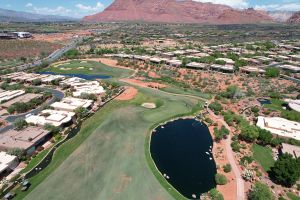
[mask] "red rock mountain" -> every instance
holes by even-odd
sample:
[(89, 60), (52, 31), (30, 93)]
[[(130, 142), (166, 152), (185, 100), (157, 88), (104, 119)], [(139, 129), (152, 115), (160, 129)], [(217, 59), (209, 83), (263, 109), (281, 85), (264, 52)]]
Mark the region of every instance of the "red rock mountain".
[(257, 11), (253, 9), (241, 10), (237, 10), (225, 5), (196, 2), (192, 0), (115, 0), (111, 5), (102, 12), (97, 14), (85, 17), (82, 21), (93, 22), (105, 22), (128, 21), (160, 22), (173, 23), (179, 22), (182, 23), (207, 23), (222, 24), (245, 23), (255, 23), (272, 21), (271, 17), (266, 13), (261, 11)]
[(298, 23), (299, 25), (300, 21), (300, 12), (298, 12), (294, 14), (293, 15), (291, 18), (289, 18), (287, 22), (290, 23)]

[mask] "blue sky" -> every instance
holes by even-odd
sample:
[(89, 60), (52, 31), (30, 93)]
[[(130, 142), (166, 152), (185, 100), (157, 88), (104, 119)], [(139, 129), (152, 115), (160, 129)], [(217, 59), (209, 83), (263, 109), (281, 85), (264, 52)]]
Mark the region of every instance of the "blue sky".
[[(96, 13), (101, 11), (111, 4), (113, 0), (0, 0), (0, 7), (3, 8), (21, 11), (26, 11), (41, 14), (49, 14), (67, 16), (77, 17), (77, 18)], [(257, 9), (272, 10), (285, 10), (300, 11), (300, 0), (195, 0), (193, 1), (208, 2), (224, 4), (237, 8), (244, 8), (253, 7)]]

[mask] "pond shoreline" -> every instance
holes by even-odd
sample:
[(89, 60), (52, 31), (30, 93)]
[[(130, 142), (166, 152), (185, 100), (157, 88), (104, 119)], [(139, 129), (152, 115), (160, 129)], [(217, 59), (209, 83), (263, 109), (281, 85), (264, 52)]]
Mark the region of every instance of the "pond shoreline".
[[(206, 126), (210, 135), (209, 136), (212, 140), (211, 150), (213, 150), (213, 149), (215, 142), (213, 139), (213, 134), (210, 130), (208, 125), (205, 122), (198, 119), (195, 116), (191, 115), (186, 115), (188, 116), (183, 116), (175, 117), (155, 125), (152, 127), (150, 133), (148, 137), (148, 140), (146, 144), (146, 154), (149, 154), (149, 158), (152, 160), (148, 160), (149, 165), (153, 173), (165, 189), (176, 199), (190, 199), (193, 197), (187, 197), (185, 196), (181, 193), (170, 183), (169, 182), (163, 174), (158, 168), (157, 164), (155, 162), (151, 153), (151, 145), (153, 134), (155, 134), (157, 129), (169, 123), (171, 123), (180, 120), (194, 120)], [(211, 152), (212, 162), (213, 160), (216, 165), (213, 152)], [(204, 193), (200, 195), (202, 197)]]

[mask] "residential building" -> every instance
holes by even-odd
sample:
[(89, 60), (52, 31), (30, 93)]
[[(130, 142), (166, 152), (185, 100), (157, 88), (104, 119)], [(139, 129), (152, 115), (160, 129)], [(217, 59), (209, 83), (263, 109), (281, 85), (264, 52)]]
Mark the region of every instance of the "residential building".
[(75, 119), (75, 113), (73, 112), (64, 111), (52, 110), (43, 110), (42, 112), (37, 115), (31, 115), (27, 116), (25, 120), (26, 120), (27, 123), (41, 126), (45, 126), (47, 124), (54, 125), (52, 126), (59, 127), (64, 127), (69, 125), (72, 124)]
[(295, 140), (300, 140), (300, 123), (288, 120), (283, 118), (275, 117), (266, 117), (260, 116), (258, 117), (257, 126), (263, 129), (265, 129), (269, 131), (273, 134), (283, 137), (297, 139)]
[(71, 112), (76, 110), (76, 109), (81, 107), (86, 108), (88, 109), (92, 107), (93, 103), (93, 101), (92, 100), (82, 99), (70, 97), (67, 97), (63, 99), (59, 102), (56, 102), (51, 105), (55, 110), (67, 111)]
[(18, 131), (14, 129), (11, 129), (5, 132), (0, 135), (0, 150), (3, 151), (7, 151), (11, 149), (15, 149), (16, 148), (24, 150), (26, 154), (30, 155), (35, 151), (37, 147), (41, 145), (46, 141), (47, 141), (47, 137), (49, 136), (50, 132), (40, 127), (37, 127), (31, 126), (19, 131)]

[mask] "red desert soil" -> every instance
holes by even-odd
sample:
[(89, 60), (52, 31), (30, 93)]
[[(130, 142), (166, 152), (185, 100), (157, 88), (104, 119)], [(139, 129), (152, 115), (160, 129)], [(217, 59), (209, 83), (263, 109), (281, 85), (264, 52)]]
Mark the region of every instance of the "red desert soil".
[(130, 87), (126, 87), (126, 90), (120, 95), (115, 99), (125, 101), (133, 99), (136, 95), (137, 95), (138, 91), (136, 88)]
[[(218, 173), (225, 175), (228, 181), (229, 182), (225, 185), (218, 185), (217, 188), (223, 195), (224, 196), (224, 200), (236, 200), (236, 182), (234, 173), (232, 171), (229, 173), (225, 173), (223, 170), (223, 166), (229, 163), (229, 162), (226, 155), (226, 147), (224, 139), (223, 141), (222, 141), (218, 143), (214, 143), (213, 150), (214, 160), (215, 158), (216, 163), (220, 166), (218, 170)], [(212, 136), (214, 138), (213, 132), (214, 126), (210, 126), (209, 129)], [(220, 128), (222, 124), (218, 124), (219, 129)]]
[(151, 70), (148, 74), (149, 77), (152, 78), (160, 78), (162, 77), (154, 72), (151, 72)]
[(121, 81), (128, 83), (129, 83), (142, 87), (147, 87), (160, 89), (161, 88), (165, 88), (166, 86), (166, 85), (158, 83), (152, 82), (144, 82), (140, 80), (134, 79), (121, 79)]

